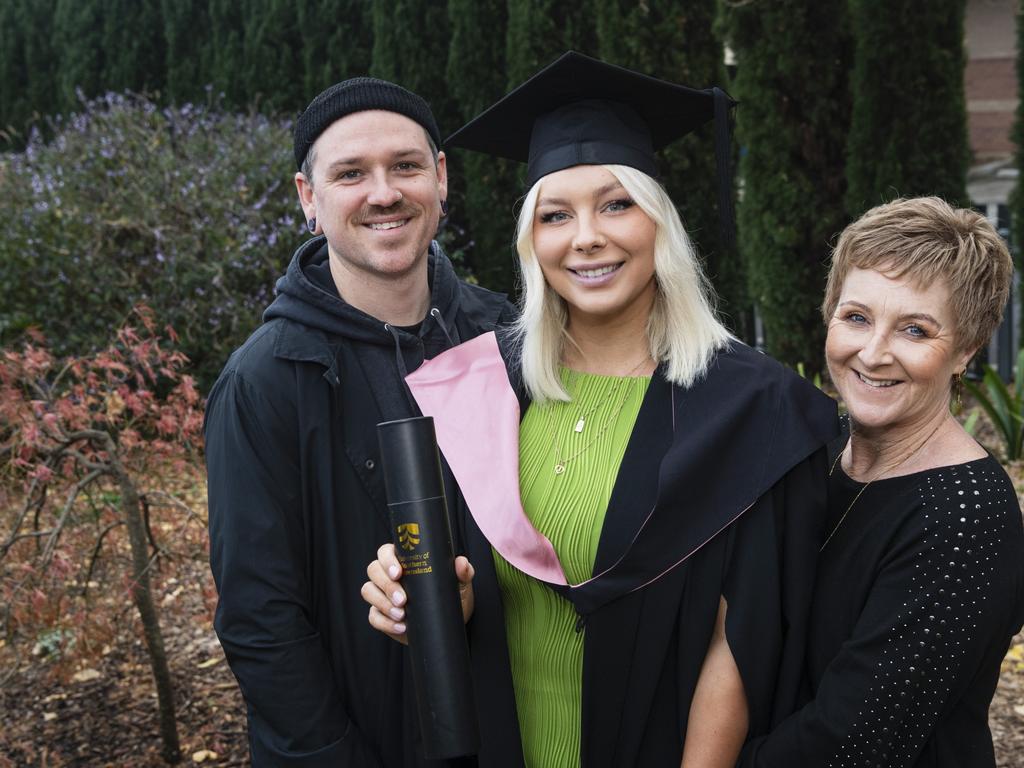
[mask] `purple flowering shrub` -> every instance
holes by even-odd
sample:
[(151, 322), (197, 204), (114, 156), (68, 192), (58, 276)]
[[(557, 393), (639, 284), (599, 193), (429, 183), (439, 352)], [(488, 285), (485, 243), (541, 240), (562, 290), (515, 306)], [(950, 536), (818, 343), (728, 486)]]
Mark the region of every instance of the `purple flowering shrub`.
[(261, 114), (228, 114), (215, 103), (162, 108), (143, 96), (109, 94), (83, 103), (81, 112), (52, 122), (52, 140), (32, 135), (23, 153), (0, 155), (0, 346), (11, 346), (27, 327), (40, 327), (57, 355), (84, 354), (101, 347), (138, 302), (149, 304), (161, 322), (174, 326), (203, 386), (209, 385), (232, 349), (255, 327), (294, 248), (304, 238), (304, 227), (292, 180), (290, 124)]

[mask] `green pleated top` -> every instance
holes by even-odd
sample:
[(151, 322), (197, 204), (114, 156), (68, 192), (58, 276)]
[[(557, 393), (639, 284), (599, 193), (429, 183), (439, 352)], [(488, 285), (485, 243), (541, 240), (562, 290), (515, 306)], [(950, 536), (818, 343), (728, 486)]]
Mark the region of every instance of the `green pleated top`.
[[(601, 376), (562, 369), (562, 376), (572, 402), (530, 406), (520, 427), (520, 488), (524, 510), (535, 528), (550, 539), (570, 583), (577, 584), (590, 578), (611, 492), (650, 378)], [(508, 646), (526, 768), (579, 767), (583, 634), (576, 631), (577, 617), (570, 603), (536, 580), (514, 568), (495, 552), (494, 559), (503, 601)], [(565, 468), (559, 474), (555, 468), (560, 464)]]

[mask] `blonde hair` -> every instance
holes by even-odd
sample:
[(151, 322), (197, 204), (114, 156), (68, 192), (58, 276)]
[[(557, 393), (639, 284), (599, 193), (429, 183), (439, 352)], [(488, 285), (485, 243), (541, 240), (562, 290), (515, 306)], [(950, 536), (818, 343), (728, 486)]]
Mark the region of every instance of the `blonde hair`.
[(906, 276), (916, 287), (929, 286), (937, 280), (946, 280), (950, 291), (950, 303), (955, 320), (956, 347), (958, 351), (976, 350), (988, 342), (1001, 321), (1011, 285), (1013, 264), (1005, 242), (983, 215), (968, 209), (956, 209), (936, 196), (895, 200), (869, 210), (843, 231), (834, 250), (822, 308), (826, 325), (835, 312), (846, 277), (852, 268), (873, 269), (894, 277)]
[[(681, 386), (690, 386), (705, 373), (715, 352), (734, 338), (718, 319), (714, 308), (715, 296), (673, 203), (661, 185), (649, 176), (628, 166), (605, 165), (634, 201), (656, 224), (654, 253), (656, 293), (646, 330), (651, 358), (660, 363), (666, 363), (666, 380)], [(516, 240), (522, 282), (521, 315), (513, 331), (521, 363), (523, 380), (531, 399), (538, 402), (549, 400), (570, 401), (558, 373), (565, 343), (574, 343), (567, 332), (568, 313), (565, 301), (547, 284), (533, 248), (533, 226), (541, 178), (526, 194), (518, 220)]]

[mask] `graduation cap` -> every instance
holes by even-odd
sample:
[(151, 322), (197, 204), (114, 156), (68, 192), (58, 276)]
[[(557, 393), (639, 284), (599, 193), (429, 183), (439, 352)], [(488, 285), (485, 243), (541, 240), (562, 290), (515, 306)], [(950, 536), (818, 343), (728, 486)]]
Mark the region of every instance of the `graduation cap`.
[(656, 151), (708, 122), (714, 120), (719, 186), (719, 210), (725, 245), (731, 245), (733, 232), (728, 111), (736, 104), (721, 88), (695, 89), (663, 81), (574, 52), (568, 52), (526, 81), (450, 136), (445, 143), (446, 147), (463, 148), (526, 163), (528, 188), (545, 175), (580, 164), (622, 164), (657, 177)]

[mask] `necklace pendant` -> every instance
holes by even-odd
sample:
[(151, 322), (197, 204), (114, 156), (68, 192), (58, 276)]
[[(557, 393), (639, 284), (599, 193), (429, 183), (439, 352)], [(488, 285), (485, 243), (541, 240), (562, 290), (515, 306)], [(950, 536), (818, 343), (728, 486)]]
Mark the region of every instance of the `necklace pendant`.
[(554, 472), (556, 475), (560, 475), (564, 473), (566, 468), (564, 462), (559, 462), (554, 465)]
[(585, 420), (582, 416), (575, 425), (574, 430), (576, 433), (580, 433), (584, 430), (585, 424)]

